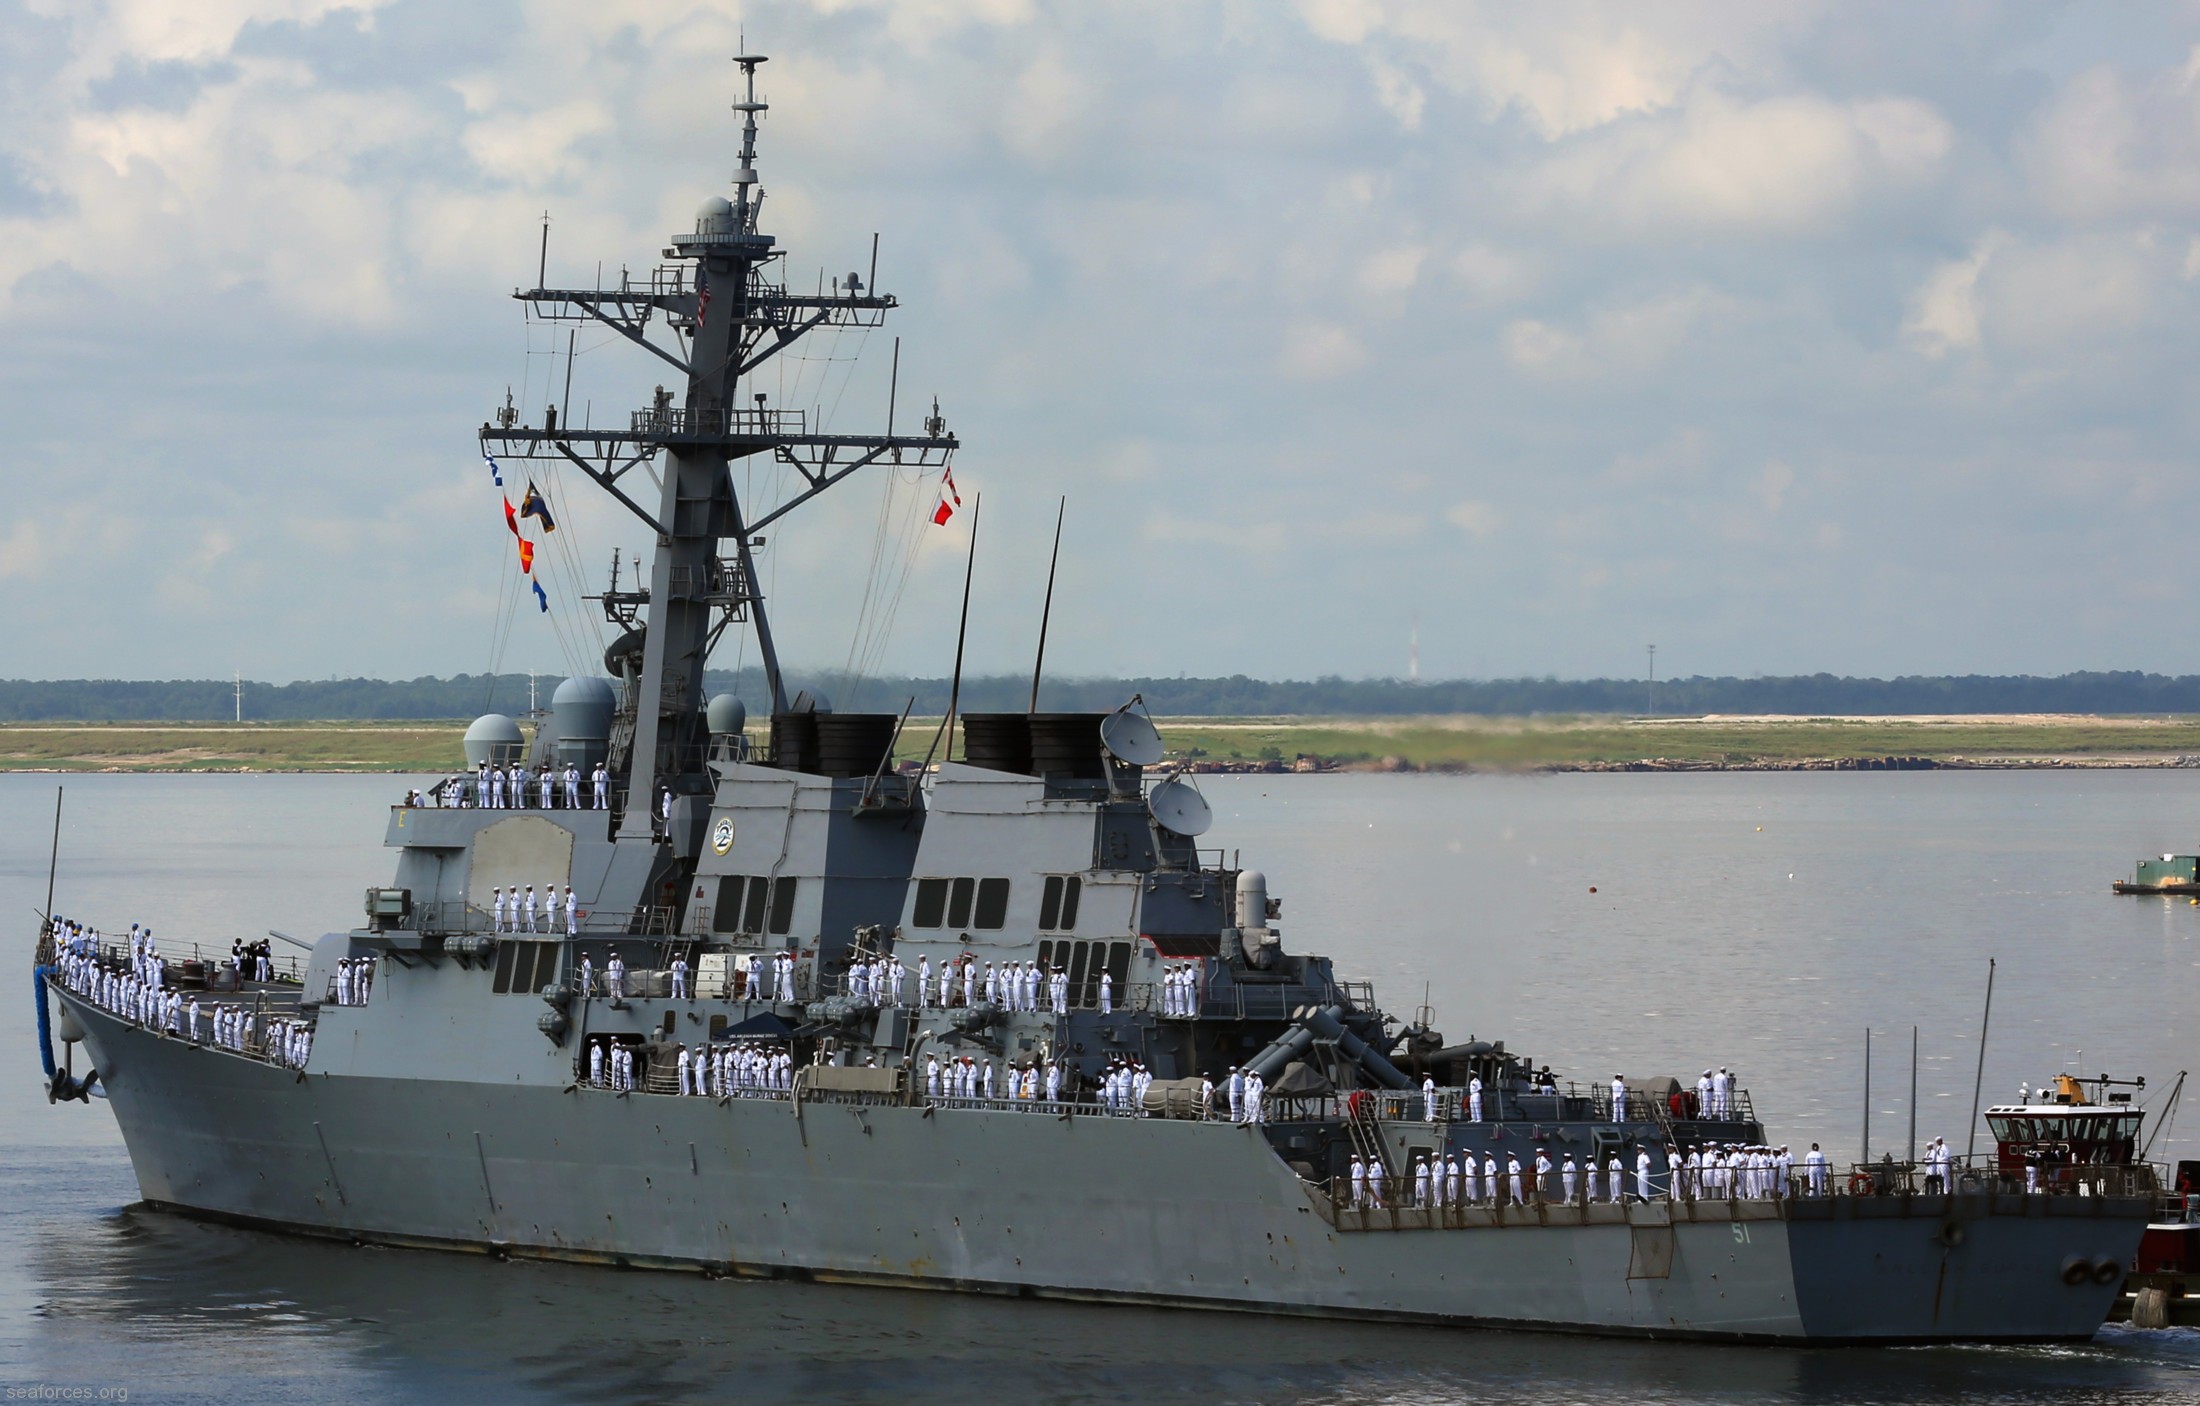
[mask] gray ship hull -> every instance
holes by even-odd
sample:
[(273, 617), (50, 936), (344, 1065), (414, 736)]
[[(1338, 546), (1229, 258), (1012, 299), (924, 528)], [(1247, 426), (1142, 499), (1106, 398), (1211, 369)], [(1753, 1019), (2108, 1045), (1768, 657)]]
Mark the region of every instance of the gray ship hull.
[(124, 1134), (143, 1196), (158, 1207), (269, 1228), (368, 1242), (710, 1272), (1233, 1310), (1677, 1338), (1865, 1343), (2087, 1340), (2103, 1320), (2118, 1286), (2059, 1282), (2071, 1253), (2126, 1262), (2142, 1230), (2145, 1204), (2102, 1198), (1966, 1197), (1370, 1212), (1338, 1211), (1298, 1178), (1254, 1129), (1224, 1124), (949, 1108), (666, 1097), (436, 1079), (305, 1074), (153, 1034), (57, 990), (80, 1022)]

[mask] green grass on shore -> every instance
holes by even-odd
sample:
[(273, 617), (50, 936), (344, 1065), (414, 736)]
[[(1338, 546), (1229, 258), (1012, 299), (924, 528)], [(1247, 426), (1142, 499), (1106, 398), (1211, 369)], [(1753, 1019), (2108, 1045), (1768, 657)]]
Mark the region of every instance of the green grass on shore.
[[(2052, 717), (1936, 719), (1746, 719), (1629, 721), (1610, 717), (1510, 719), (1476, 717), (1163, 719), (1160, 725), (1173, 754), (1233, 763), (1314, 756), (1345, 765), (1394, 759), (1411, 766), (1513, 769), (1651, 760), (1739, 764), (1875, 757), (2153, 759), (2200, 754), (2200, 718)], [(435, 772), (461, 767), (464, 722), (201, 724), (0, 724), (0, 770)], [(905, 760), (924, 757), (938, 721), (912, 719), (897, 750)]]

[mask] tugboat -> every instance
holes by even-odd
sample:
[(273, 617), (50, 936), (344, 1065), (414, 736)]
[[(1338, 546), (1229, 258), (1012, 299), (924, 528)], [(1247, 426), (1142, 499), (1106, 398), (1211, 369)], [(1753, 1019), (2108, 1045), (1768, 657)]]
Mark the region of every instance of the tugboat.
[[(962, 717), (962, 755), (904, 770), (895, 714), (846, 714), (785, 687), (756, 554), (789, 513), (874, 464), (942, 475), (958, 445), (936, 405), (916, 433), (833, 433), (765, 393), (756, 373), (814, 330), (874, 328), (898, 304), (853, 273), (801, 292), (759, 216), (757, 69), (747, 55), (732, 196), (712, 195), (646, 278), (517, 293), (535, 316), (610, 326), (678, 376), (624, 423), (598, 429), (507, 404), (479, 429), (485, 457), (573, 466), (651, 531), (647, 578), (600, 598), (619, 633), (600, 677), (567, 678), (532, 733), (495, 714), (467, 729), (468, 774), (389, 808), (395, 879), (367, 889), (362, 920), (317, 939), (299, 986), (240, 971), (234, 992), (175, 990), (157, 952), (48, 915), (35, 957), (41, 1016), (117, 1117), (146, 1205), (193, 1216), (352, 1243), (1017, 1296), (1618, 1335), (1813, 1344), (2085, 1341), (2100, 1325), (2154, 1207), (2156, 1180), (2143, 1164), (2086, 1164), (2081, 1195), (2029, 1196), (1879, 1177), (1854, 1196), (1840, 1170), (1773, 1146), (1747, 1092), (1727, 1076), (1564, 1079), (1498, 1041), (1448, 1042), (1428, 1018), (1403, 1025), (1329, 959), (1285, 940), (1282, 902), (1261, 872), (1202, 842), (1213, 816), (1134, 699), (1112, 712)], [(703, 696), (710, 651), (736, 625), (762, 661), (768, 728), (751, 740), (742, 699)], [(777, 503), (748, 496), (746, 463), (787, 490)]]
[[(1994, 1191), (2088, 1195), (2103, 1176), (2116, 1177), (2116, 1169), (2145, 1160), (2140, 1140), (2145, 1115), (2133, 1098), (2145, 1090), (2145, 1080), (2086, 1079), (2064, 1073), (2036, 1092), (2026, 1087), (2017, 1103), (1990, 1107), (1986, 1118), (1996, 1141)], [(2123, 1278), (2123, 1289), (2111, 1309), (2110, 1321), (2126, 1321), (2141, 1327), (2200, 1326), (2200, 1161), (2180, 1160)], [(2181, 1073), (2156, 1124), (2166, 1123), (2181, 1094), (2185, 1075)], [(2074, 1262), (2064, 1269), (2075, 1280), (2099, 1268)], [(1967, 1171), (1958, 1178), (1978, 1190), (1979, 1175)]]

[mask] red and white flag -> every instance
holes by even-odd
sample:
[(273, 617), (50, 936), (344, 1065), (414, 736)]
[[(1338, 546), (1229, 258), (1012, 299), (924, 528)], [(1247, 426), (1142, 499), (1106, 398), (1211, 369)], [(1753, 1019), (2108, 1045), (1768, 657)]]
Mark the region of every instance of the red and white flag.
[(931, 519), (935, 525), (943, 525), (948, 522), (962, 501), (957, 490), (950, 470), (943, 470), (943, 479), (941, 496)]

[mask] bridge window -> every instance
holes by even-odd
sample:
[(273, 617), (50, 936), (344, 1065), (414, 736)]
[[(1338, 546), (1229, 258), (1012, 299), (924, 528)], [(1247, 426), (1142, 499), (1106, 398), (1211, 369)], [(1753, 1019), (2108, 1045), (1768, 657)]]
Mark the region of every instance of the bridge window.
[(533, 994), (557, 980), (560, 943), (529, 941), (507, 941), (499, 944), (491, 988), (495, 994)]
[(911, 926), (922, 928), (939, 928), (943, 923), (950, 881), (940, 878), (926, 878), (918, 880)]
[(975, 889), (975, 880), (970, 878), (956, 878), (950, 881), (946, 926), (950, 928), (964, 928), (969, 927)]
[(1068, 939), (1042, 940), (1038, 945), (1039, 963), (1044, 970), (1064, 969), (1067, 977), (1069, 1005), (1079, 1009), (1095, 1008), (1098, 1003), (1098, 984), (1103, 971), (1110, 976), (1113, 1001), (1120, 1004), (1126, 1001), (1128, 969), (1134, 948), (1129, 941), (1080, 941)]
[(746, 876), (733, 875), (720, 878), (717, 896), (712, 912), (713, 930), (718, 933), (732, 933), (739, 930), (742, 913), (743, 888), (747, 881)]
[(787, 935), (791, 930), (798, 880), (792, 877), (782, 877), (772, 882), (769, 921), (769, 932), (773, 935)]
[(983, 930), (998, 930), (1005, 926), (1010, 887), (1010, 881), (1005, 878), (988, 878), (977, 881), (973, 927)]
[(1081, 876), (1047, 876), (1043, 887), (1039, 926), (1041, 930), (1074, 930), (1081, 891)]

